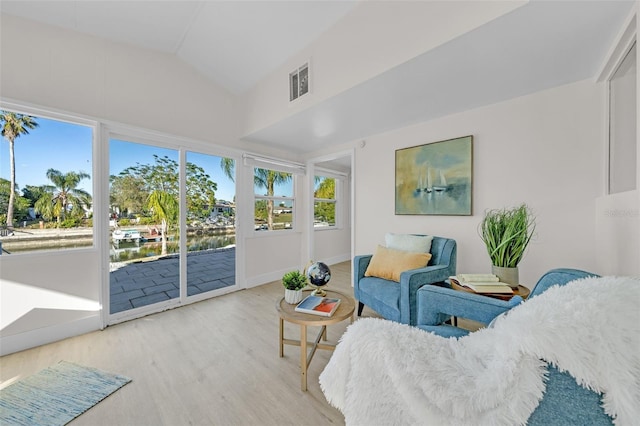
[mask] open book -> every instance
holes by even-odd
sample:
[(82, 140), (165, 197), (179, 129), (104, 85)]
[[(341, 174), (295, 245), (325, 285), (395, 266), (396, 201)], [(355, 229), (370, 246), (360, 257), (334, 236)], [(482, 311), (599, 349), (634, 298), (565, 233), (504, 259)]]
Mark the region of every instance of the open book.
[(460, 274), (458, 275), (449, 277), (450, 281), (458, 285), (459, 286), (468, 288), (477, 293), (492, 294), (490, 293), (507, 294), (513, 294), (513, 291), (510, 286), (506, 283), (499, 282), (499, 278), (492, 274)]

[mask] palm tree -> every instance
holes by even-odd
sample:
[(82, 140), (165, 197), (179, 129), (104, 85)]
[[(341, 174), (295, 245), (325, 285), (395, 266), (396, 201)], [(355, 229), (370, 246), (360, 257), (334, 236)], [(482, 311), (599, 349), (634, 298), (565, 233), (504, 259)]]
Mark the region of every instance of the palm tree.
[(37, 212), (41, 214), (46, 218), (51, 218), (56, 217), (59, 228), (61, 221), (65, 219), (69, 212), (78, 216), (84, 213), (83, 207), (91, 205), (91, 195), (84, 190), (78, 188), (79, 183), (84, 179), (90, 178), (89, 174), (82, 172), (73, 172), (63, 173), (54, 169), (49, 169), (46, 173), (47, 178), (53, 183), (53, 186), (44, 186), (47, 192), (38, 199), (34, 206)]
[[(262, 188), (266, 188), (267, 192), (266, 196), (273, 197), (275, 185), (283, 184), (286, 183), (292, 179), (291, 173), (281, 172), (259, 168), (255, 168), (254, 179), (254, 185)], [(233, 181), (234, 179), (234, 174), (235, 160), (227, 158), (221, 158), (221, 167), (226, 176)], [(273, 199), (267, 199), (267, 225), (269, 230), (273, 229)]]
[(150, 194), (147, 200), (146, 206), (152, 213), (154, 219), (161, 222), (162, 255), (167, 255), (167, 233), (169, 223), (177, 221), (179, 210), (179, 204), (177, 199), (172, 195), (165, 191), (157, 190), (153, 190)]
[(7, 211), (7, 228), (13, 228), (13, 218), (15, 198), (15, 187), (16, 183), (15, 176), (15, 168), (14, 145), (15, 139), (24, 134), (29, 134), (29, 129), (33, 129), (38, 126), (35, 117), (2, 110), (0, 110), (0, 122), (2, 125), (1, 135), (9, 142), (10, 168), (10, 193)]

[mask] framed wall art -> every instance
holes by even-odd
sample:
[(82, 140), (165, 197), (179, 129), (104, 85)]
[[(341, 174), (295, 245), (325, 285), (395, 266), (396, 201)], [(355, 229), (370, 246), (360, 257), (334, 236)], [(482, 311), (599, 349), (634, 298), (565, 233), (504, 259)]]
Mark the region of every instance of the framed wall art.
[(396, 150), (395, 155), (395, 214), (400, 215), (472, 215), (472, 185), (473, 135), (462, 137)]

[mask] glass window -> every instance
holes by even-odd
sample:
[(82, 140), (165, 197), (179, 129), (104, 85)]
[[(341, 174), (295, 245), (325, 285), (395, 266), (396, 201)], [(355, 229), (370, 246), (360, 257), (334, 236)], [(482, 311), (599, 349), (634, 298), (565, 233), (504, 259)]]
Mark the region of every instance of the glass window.
[(609, 173), (609, 193), (617, 193), (636, 189), (637, 175), (637, 147), (636, 136), (637, 132), (636, 69), (636, 43), (631, 48), (609, 81), (610, 106)]
[(293, 185), (293, 177), (292, 173), (255, 167), (254, 170), (254, 194), (255, 204), (254, 225), (256, 231), (264, 231), (289, 230), (293, 229), (295, 204)]
[(93, 229), (92, 167), (94, 126), (47, 118), (0, 109), (0, 124), (2, 131), (0, 174), (0, 230), (3, 255), (46, 250), (62, 250), (71, 248), (90, 247), (94, 246)]
[(314, 201), (314, 227), (332, 227), (336, 226), (336, 209), (337, 205), (336, 200), (336, 183), (337, 179), (324, 176), (315, 176)]

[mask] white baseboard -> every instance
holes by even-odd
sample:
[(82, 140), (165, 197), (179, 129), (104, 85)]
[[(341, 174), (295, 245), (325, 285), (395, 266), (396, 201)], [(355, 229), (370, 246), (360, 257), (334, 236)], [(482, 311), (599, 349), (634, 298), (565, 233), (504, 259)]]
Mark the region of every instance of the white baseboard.
[(101, 329), (101, 323), (100, 314), (79, 319), (74, 321), (41, 328), (7, 336), (0, 337), (0, 356), (6, 355), (50, 343)]

